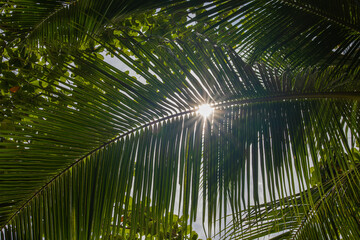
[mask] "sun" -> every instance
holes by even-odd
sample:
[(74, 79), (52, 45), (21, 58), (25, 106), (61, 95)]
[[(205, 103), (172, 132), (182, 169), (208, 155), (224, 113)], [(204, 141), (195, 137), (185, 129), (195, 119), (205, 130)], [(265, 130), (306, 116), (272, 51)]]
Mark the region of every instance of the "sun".
[(198, 113), (200, 114), (205, 118), (209, 117), (213, 112), (215, 110), (208, 104), (202, 104), (204, 105), (200, 105), (197, 112)]

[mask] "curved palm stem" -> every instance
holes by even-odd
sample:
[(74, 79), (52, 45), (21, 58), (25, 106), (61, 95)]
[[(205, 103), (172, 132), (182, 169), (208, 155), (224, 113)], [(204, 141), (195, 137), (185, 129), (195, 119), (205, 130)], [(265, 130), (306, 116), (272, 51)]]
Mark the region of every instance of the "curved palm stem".
[[(219, 215), (225, 215), (229, 210), (225, 203), (230, 203), (232, 209), (241, 209), (252, 201), (259, 204), (259, 190), (255, 183), (252, 191), (250, 182), (266, 184), (272, 200), (287, 195), (285, 179), (289, 179), (292, 194), (296, 185), (305, 190), (309, 185), (308, 169), (309, 162), (326, 149), (330, 136), (337, 140), (336, 150), (343, 154), (346, 141), (343, 136), (344, 126), (350, 126), (355, 135), (358, 131), (358, 117), (359, 85), (355, 77), (347, 78), (342, 73), (334, 77), (309, 68), (298, 74), (287, 72), (280, 74), (260, 64), (253, 68), (242, 61), (234, 51), (194, 37), (189, 41), (158, 40), (141, 42), (118, 38), (136, 57), (129, 56), (120, 49), (112, 48), (114, 55), (147, 80), (146, 84), (138, 81), (119, 69), (86, 52), (72, 55), (73, 62), (63, 64), (72, 75), (64, 76), (70, 82), (57, 86), (65, 92), (63, 102), (59, 102), (59, 97), (48, 95), (49, 101), (43, 107), (29, 112), (33, 117), (27, 122), (21, 122), (15, 133), (9, 133), (9, 137), (19, 140), (11, 144), (17, 150), (5, 149), (1, 154), (0, 162), (13, 171), (3, 176), (11, 176), (15, 172), (20, 179), (30, 176), (22, 185), (10, 178), (1, 183), (8, 193), (2, 201), (6, 207), (2, 211), (2, 226), (5, 221), (11, 231), (19, 231), (18, 222), (26, 221), (37, 212), (42, 216), (41, 206), (56, 206), (60, 220), (55, 219), (52, 223), (75, 221), (69, 216), (78, 216), (80, 222), (71, 225), (71, 229), (55, 228), (57, 233), (86, 229), (83, 238), (88, 239), (91, 232), (101, 234), (100, 226), (110, 227), (113, 211), (119, 218), (125, 212), (118, 206), (129, 206), (128, 197), (132, 196), (140, 214), (147, 199), (151, 198), (157, 218), (162, 218), (162, 213), (174, 210), (176, 192), (180, 192), (180, 201), (185, 215), (194, 221), (201, 191), (204, 203), (203, 208), (209, 223), (214, 222)], [(209, 124), (192, 116), (198, 105), (205, 102), (212, 104), (217, 110)], [(9, 163), (4, 160), (11, 154), (16, 154), (17, 158)], [(42, 225), (40, 217), (28, 226)], [(14, 188), (23, 189), (28, 195), (13, 192)], [(26, 163), (28, 176), (20, 173)], [(253, 196), (245, 196), (245, 192), (255, 192)], [(32, 172), (40, 165), (41, 173)], [(52, 169), (50, 174), (46, 174), (45, 167)], [(82, 182), (86, 186), (80, 192)], [(64, 200), (59, 204), (58, 197)], [(85, 197), (87, 204), (82, 206)], [(15, 194), (17, 202), (12, 201)], [(178, 182), (181, 189), (177, 190)]]
[[(211, 103), (214, 110), (221, 108), (227, 108), (231, 106), (238, 105), (244, 105), (252, 103), (264, 103), (276, 101), (280, 102), (286, 100), (321, 99), (343, 99), (360, 100), (360, 93), (348, 92), (337, 92), (333, 93), (325, 92), (321, 92), (317, 93), (300, 93), (286, 94), (271, 96), (257, 98), (247, 99), (232, 100), (224, 103)], [(0, 226), (2, 228), (12, 221), (12, 219), (21, 211), (36, 197), (40, 194), (53, 182), (80, 162), (85, 159), (92, 154), (96, 152), (110, 144), (116, 141), (142, 129), (158, 123), (184, 115), (189, 114), (195, 113), (199, 109), (192, 109), (167, 116), (150, 122), (137, 127), (110, 140), (86, 154), (65, 168), (60, 172), (56, 175), (36, 192), (23, 204), (14, 213), (3, 226)]]

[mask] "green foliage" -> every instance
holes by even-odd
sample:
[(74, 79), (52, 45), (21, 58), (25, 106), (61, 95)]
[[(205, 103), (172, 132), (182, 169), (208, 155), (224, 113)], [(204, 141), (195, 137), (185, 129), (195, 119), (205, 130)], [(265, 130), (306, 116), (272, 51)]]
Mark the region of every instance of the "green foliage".
[[(198, 234), (194, 231), (191, 230), (191, 226), (187, 225), (188, 218), (184, 217), (180, 217), (178, 215), (171, 213), (166, 213), (165, 218), (171, 219), (169, 224), (165, 224), (161, 220), (157, 220), (154, 216), (154, 207), (146, 207), (142, 211), (137, 213), (132, 209), (132, 205), (133, 199), (129, 196), (129, 203), (126, 215), (122, 215), (120, 219), (112, 219), (112, 225), (110, 228), (110, 233), (103, 236), (106, 239), (143, 239), (140, 237), (145, 236), (145, 239), (172, 239), (177, 240), (183, 239), (194, 240), (198, 239)], [(123, 230), (122, 234), (115, 235), (114, 233), (119, 226)], [(137, 218), (138, 214), (142, 218)]]
[[(192, 231), (191, 224), (200, 218), (210, 233), (218, 228), (223, 238), (253, 239), (270, 235), (276, 239), (341, 238), (355, 239), (360, 237), (359, 226), (359, 154), (354, 142), (359, 142), (360, 113), (358, 103), (360, 99), (359, 64), (359, 6), (356, 1), (321, 1), (263, 0), (191, 1), (37, 1), (14, 0), (3, 2), (1, 17), (1, 50), (0, 183), (0, 239), (135, 239), (144, 236), (149, 239), (198, 239), (197, 233)], [(205, 103), (212, 105), (214, 111), (210, 118), (204, 118), (197, 113), (198, 106)], [(108, 54), (128, 67), (124, 69), (104, 61), (104, 54)], [(197, 216), (201, 200), (202, 214)], [(132, 77), (129, 70), (138, 75)]]
[[(183, 239), (194, 240), (198, 239), (198, 235), (195, 231), (191, 231), (191, 227), (186, 223), (187, 219), (182, 217), (180, 218), (176, 215), (169, 212), (167, 218), (172, 218), (170, 225), (163, 225), (162, 223), (158, 223), (155, 219), (152, 219), (152, 213), (148, 211), (149, 217), (146, 213), (141, 215), (144, 219), (140, 222), (136, 222), (132, 221), (132, 212), (130, 208), (126, 217), (126, 221), (125, 230), (125, 236), (120, 235), (116, 236), (111, 235), (105, 236), (105, 238), (118, 239), (141, 239), (141, 236), (146, 236), (146, 239), (170, 239), (179, 240)], [(135, 236), (131, 236), (131, 229), (135, 228), (136, 230)], [(124, 223), (125, 221), (121, 221)], [(159, 227), (155, 226), (159, 225)]]
[(195, 21), (211, 22), (214, 17), (224, 14), (228, 14), (227, 21), (215, 22), (207, 32), (221, 42), (226, 43), (236, 48), (240, 54), (252, 63), (261, 60), (274, 67), (283, 68), (287, 66), (294, 68), (299, 68), (311, 66), (319, 66), (323, 67), (334, 66), (346, 66), (351, 70), (355, 70), (359, 65), (359, 45), (360, 41), (359, 6), (357, 0), (321, 0), (317, 1), (307, 0), (272, 0), (268, 1), (256, 0), (227, 0), (225, 1), (214, 1), (211, 8), (195, 19)]
[[(360, 217), (359, 200), (357, 192), (359, 191), (359, 179), (356, 174), (360, 167), (359, 160), (359, 152), (354, 148), (349, 155), (342, 156), (347, 159), (348, 163), (354, 163), (339, 169), (342, 162), (337, 155), (331, 152), (332, 157), (322, 159), (320, 163), (320, 172), (317, 172), (312, 169), (312, 188), (294, 195), (261, 205), (258, 211), (255, 207), (251, 207), (249, 211), (244, 211), (238, 214), (238, 218), (227, 227), (230, 229), (235, 228), (226, 233), (225, 237), (248, 239), (254, 239), (272, 234), (273, 239), (303, 239), (316, 238), (330, 235), (334, 239), (344, 239), (340, 236), (359, 236), (359, 231), (358, 224)], [(310, 192), (313, 197), (314, 204), (304, 204), (302, 198), (306, 197)], [(254, 232), (252, 225), (257, 225)], [(261, 218), (257, 217), (261, 214)]]

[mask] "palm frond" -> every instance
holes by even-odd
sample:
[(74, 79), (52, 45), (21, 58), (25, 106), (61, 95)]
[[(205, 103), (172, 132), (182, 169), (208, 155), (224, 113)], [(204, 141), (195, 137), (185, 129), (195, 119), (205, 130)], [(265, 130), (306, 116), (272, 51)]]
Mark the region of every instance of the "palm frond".
[[(94, 0), (89, 1), (69, 0), (58, 0), (54, 1), (44, 0), (34, 0), (30, 1), (24, 0), (12, 0), (10, 1), (1, 1), (2, 8), (0, 28), (7, 43), (22, 41), (29, 46), (36, 47), (43, 47), (49, 44), (54, 45), (55, 41), (59, 44), (70, 44), (79, 46), (90, 39), (89, 36), (96, 36), (107, 29), (105, 28), (114, 21), (118, 21), (138, 12), (143, 12), (150, 9), (154, 10), (166, 6), (170, 6), (174, 3), (180, 3), (184, 1), (167, 0), (157, 1), (144, 0), (142, 1), (116, 1), (104, 0), (100, 1)], [(187, 4), (182, 4), (185, 9)]]
[[(268, 64), (274, 66), (290, 66), (294, 68), (312, 66), (347, 65), (351, 70), (359, 65), (359, 38), (360, 34), (359, 23), (360, 15), (359, 4), (356, 0), (342, 1), (313, 1), (303, 0), (299, 1), (287, 0), (275, 0), (269, 1), (255, 0), (243, 1), (229, 0), (227, 1), (216, 1), (199, 9), (200, 13), (192, 20), (209, 23), (210, 27), (206, 34), (210, 35), (214, 33), (218, 40), (234, 47), (247, 59), (251, 62), (263, 60)], [(215, 21), (212, 25), (210, 21), (226, 14), (226, 18), (221, 21)]]
[[(2, 168), (0, 187), (3, 194), (0, 200), (1, 238), (69, 238), (73, 237), (93, 239), (123, 232), (120, 218), (126, 214), (131, 196), (134, 221), (142, 221), (140, 216), (151, 205), (155, 210), (151, 212), (159, 222), (154, 228), (158, 230), (172, 220), (163, 217), (165, 212), (172, 212), (176, 208), (191, 221), (195, 220), (201, 193), (203, 204), (203, 216), (211, 225), (218, 218), (246, 208), (253, 203), (257, 206), (268, 199), (272, 201), (310, 189), (309, 169), (312, 163), (318, 172), (317, 159), (323, 157), (330, 148), (340, 155), (349, 152), (347, 134), (353, 141), (358, 140), (359, 112), (357, 103), (360, 98), (358, 78), (346, 76), (346, 70), (330, 76), (330, 70), (321, 72), (313, 69), (294, 74), (288, 71), (280, 74), (260, 64), (254, 67), (245, 64), (232, 49), (215, 45), (206, 39), (194, 37), (186, 42), (160, 39), (139, 42), (126, 40), (119, 37), (119, 41), (134, 53), (135, 58), (130, 57), (117, 48), (104, 44), (110, 52), (144, 78), (148, 83), (142, 83), (90, 53), (73, 54), (73, 61), (65, 66), (70, 73), (67, 83), (55, 86), (63, 91), (61, 105), (57, 94), (46, 95), (49, 101), (38, 109), (29, 109), (27, 119), (15, 124), (16, 131), (1, 134), (11, 142), (2, 144), (0, 163)], [(210, 103), (216, 109), (212, 117), (206, 120), (196, 114), (197, 108), (202, 103)], [(301, 202), (313, 207), (314, 199), (310, 192)], [(261, 199), (258, 182), (263, 183), (263, 195), (265, 199)], [(180, 197), (180, 205), (176, 207), (175, 200)], [(50, 77), (59, 77), (53, 71)], [(340, 164), (349, 165), (344, 159)], [(350, 133), (344, 131), (347, 127), (351, 129)]]
[(358, 192), (359, 180), (355, 172), (359, 170), (359, 163), (355, 167), (343, 172), (340, 176), (325, 183), (323, 190), (318, 187), (314, 187), (310, 190), (314, 200), (314, 207), (304, 204), (302, 198), (309, 193), (302, 192), (292, 196), (263, 204), (258, 208), (254, 207), (241, 213), (243, 215), (240, 222), (236, 222), (236, 218), (228, 227), (228, 232), (224, 234), (224, 239), (229, 238), (254, 239), (266, 236), (277, 236), (270, 239), (307, 239), (311, 238), (318, 239), (355, 239), (359, 237), (359, 229)]
[(89, 39), (88, 35), (95, 35), (105, 30), (107, 26), (113, 26), (120, 20), (136, 12), (164, 7), (171, 14), (190, 11), (196, 14), (191, 21), (196, 22), (194, 29), (201, 25), (209, 26), (208, 30), (202, 33), (235, 48), (248, 62), (263, 61), (272, 66), (285, 68), (288, 64), (293, 68), (306, 67), (315, 65), (325, 67), (332, 65), (341, 66), (345, 65), (352, 69), (356, 68), (359, 64), (359, 6), (356, 0), (339, 1), (334, 0), (330, 3), (326, 1), (319, 1), (315, 2), (307, 0), (298, 1), (288, 0), (274, 0), (270, 1), (256, 0), (245, 0), (239, 1), (233, 0), (208, 2), (204, 1), (179, 1), (175, 0), (153, 1), (123, 1), (119, 2), (109, 1), (24, 1), (16, 0), (3, 2), (4, 12), (1, 17), (1, 29), (12, 39), (27, 39), (36, 46), (40, 43), (52, 42), (67, 43), (83, 42)]

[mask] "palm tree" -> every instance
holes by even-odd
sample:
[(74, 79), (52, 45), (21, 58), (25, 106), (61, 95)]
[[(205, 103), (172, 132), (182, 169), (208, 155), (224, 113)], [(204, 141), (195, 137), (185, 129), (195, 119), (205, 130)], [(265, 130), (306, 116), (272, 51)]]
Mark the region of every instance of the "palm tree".
[[(359, 140), (359, 35), (359, 3), (355, 1), (312, 1), (308, 0), (240, 1), (228, 0), (205, 4), (189, 1), (143, 1), (140, 9), (134, 1), (125, 1), (121, 4), (105, 1), (6, 1), (3, 8), (2, 25), (4, 79), (15, 79), (25, 82), (5, 94), (15, 103), (17, 94), (24, 94), (26, 85), (35, 85), (34, 95), (41, 91), (41, 101), (31, 108), (19, 99), (1, 125), (0, 180), (0, 239), (94, 239), (126, 236), (133, 239), (139, 230), (134, 227), (126, 231), (126, 221), (137, 222), (146, 229), (139, 232), (156, 234), (172, 225), (174, 212), (189, 218), (188, 225), (198, 218), (208, 223), (208, 230), (220, 229), (223, 238), (252, 239), (271, 234), (276, 239), (296, 238), (353, 239), (359, 236), (359, 165), (356, 144)], [(188, 32), (178, 39), (173, 35), (145, 34), (124, 24), (142, 10), (168, 6), (167, 11), (177, 14), (193, 10), (195, 26), (179, 26)], [(105, 51), (127, 65), (142, 81), (103, 60), (101, 53)], [(209, 117), (203, 117), (198, 110), (202, 104), (209, 104), (213, 110)], [(151, 225), (145, 222), (145, 215), (157, 220)], [(198, 216), (198, 207), (202, 205), (202, 216)], [(35, 78), (34, 82), (27, 82), (27, 77)], [(126, 218), (131, 207), (131, 220)], [(314, 176), (322, 176), (314, 183)]]

